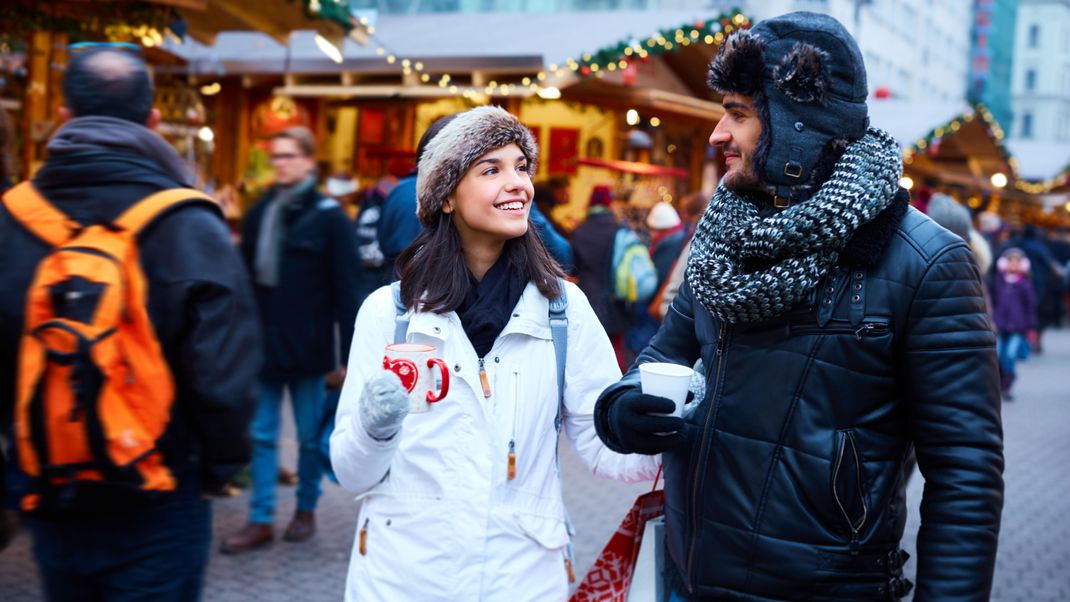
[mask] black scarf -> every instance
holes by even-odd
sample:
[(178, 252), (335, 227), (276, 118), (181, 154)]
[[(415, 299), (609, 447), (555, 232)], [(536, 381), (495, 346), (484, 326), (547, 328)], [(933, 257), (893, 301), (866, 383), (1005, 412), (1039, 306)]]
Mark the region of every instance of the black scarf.
[(488, 270), (481, 281), (476, 281), (469, 271), (470, 288), (457, 312), (465, 332), (476, 352), (478, 357), (483, 358), (491, 349), (494, 342), (507, 323), (527, 284), (527, 279), (511, 263), (504, 252), (496, 263)]

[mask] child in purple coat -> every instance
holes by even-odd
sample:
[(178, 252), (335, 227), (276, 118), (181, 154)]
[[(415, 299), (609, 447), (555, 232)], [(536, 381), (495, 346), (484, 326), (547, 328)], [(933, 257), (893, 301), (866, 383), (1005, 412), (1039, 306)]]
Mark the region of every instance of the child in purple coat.
[(992, 283), (991, 298), (995, 325), (998, 335), (998, 350), (1002, 392), (1005, 400), (1012, 399), (1010, 391), (1016, 375), (1015, 365), (1028, 345), (1036, 337), (1036, 304), (1030, 271), (1030, 263), (1024, 252), (1020, 248), (1010, 247), (1003, 252), (997, 262), (997, 273)]

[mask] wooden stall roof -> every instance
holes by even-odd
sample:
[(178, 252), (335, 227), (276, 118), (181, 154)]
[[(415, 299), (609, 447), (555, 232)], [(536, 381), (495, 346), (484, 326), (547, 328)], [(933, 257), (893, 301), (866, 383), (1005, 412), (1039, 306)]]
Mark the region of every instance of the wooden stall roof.
[(307, 14), (303, 3), (290, 0), (259, 0), (252, 2), (245, 0), (146, 0), (153, 3), (174, 6), (187, 23), (188, 35), (199, 42), (210, 45), (214, 43), (218, 34), (227, 31), (260, 31), (284, 45), (290, 33), (296, 30), (313, 30), (331, 39), (337, 39), (349, 32), (360, 44), (366, 41), (365, 30), (359, 22), (344, 23), (336, 17), (324, 18)]

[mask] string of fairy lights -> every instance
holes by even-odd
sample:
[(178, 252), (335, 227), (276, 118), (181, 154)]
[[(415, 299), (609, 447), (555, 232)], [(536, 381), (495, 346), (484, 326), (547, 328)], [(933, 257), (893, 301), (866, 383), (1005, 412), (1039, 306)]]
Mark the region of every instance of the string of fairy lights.
[(644, 38), (630, 38), (577, 57), (569, 57), (560, 63), (551, 64), (531, 76), (525, 76), (514, 81), (491, 80), (482, 85), (462, 84), (454, 75), (447, 72), (430, 72), (422, 61), (407, 57), (391, 50), (365, 18), (359, 20), (370, 40), (376, 44), (375, 53), (389, 65), (397, 65), (405, 76), (416, 75), (423, 84), (436, 84), (450, 94), (478, 101), (484, 96), (509, 96), (534, 94), (546, 99), (555, 99), (561, 96), (555, 84), (570, 76), (581, 77), (604, 77), (606, 73), (626, 70), (634, 62), (646, 62), (653, 56), (658, 56), (682, 47), (703, 45), (710, 46), (719, 45), (733, 30), (749, 28), (751, 24), (748, 18), (736, 9), (714, 18), (656, 32)]
[[(956, 133), (966, 124), (972, 122), (979, 117), (984, 124), (986, 132), (1000, 153), (1002, 158), (1009, 168), (1013, 177), (1015, 188), (1028, 194), (1039, 195), (1049, 193), (1057, 187), (1070, 183), (1070, 164), (1054, 177), (1041, 181), (1030, 181), (1021, 179), (1018, 162), (1004, 143), (1005, 132), (984, 103), (974, 103), (971, 110), (956, 117), (944, 124), (936, 127), (920, 138), (910, 147), (904, 150), (903, 159), (905, 164), (911, 164), (915, 155), (928, 152), (935, 153), (945, 136)], [(1004, 186), (1006, 180), (1004, 175)]]

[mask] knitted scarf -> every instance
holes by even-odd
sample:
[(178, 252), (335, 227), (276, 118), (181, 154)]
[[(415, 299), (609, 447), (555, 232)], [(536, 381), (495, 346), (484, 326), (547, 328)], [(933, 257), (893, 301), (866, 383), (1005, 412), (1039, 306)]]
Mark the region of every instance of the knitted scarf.
[(813, 196), (774, 215), (762, 218), (754, 203), (722, 186), (718, 188), (695, 232), (686, 277), (696, 298), (712, 313), (722, 320), (731, 323), (755, 322), (782, 315), (807, 295), (830, 270), (857, 228), (873, 219), (893, 201), (902, 170), (899, 145), (888, 133), (870, 127), (865, 136), (849, 146), (836, 164), (833, 173)]

